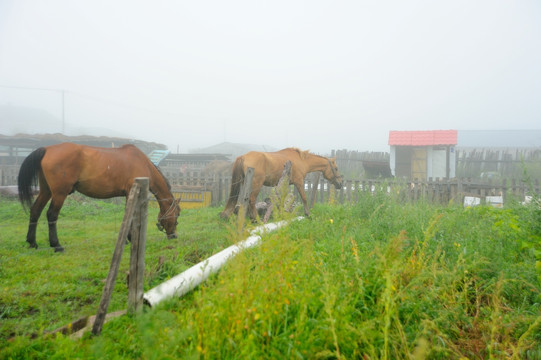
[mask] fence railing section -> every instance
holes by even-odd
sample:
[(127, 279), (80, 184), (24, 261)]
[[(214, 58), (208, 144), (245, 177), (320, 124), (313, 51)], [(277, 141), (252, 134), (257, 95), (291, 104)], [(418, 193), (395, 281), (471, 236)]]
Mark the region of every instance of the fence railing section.
[[(316, 195), (315, 202), (325, 202), (334, 201), (338, 203), (359, 201), (360, 192), (393, 192), (405, 200), (412, 201), (425, 200), (445, 204), (451, 201), (462, 202), (465, 196), (474, 196), (482, 198), (489, 196), (502, 196), (506, 202), (510, 196), (522, 201), (526, 196), (541, 193), (539, 180), (533, 180), (527, 183), (517, 179), (504, 179), (496, 181), (466, 178), (456, 179), (430, 179), (426, 180), (418, 179), (411, 180), (399, 179), (356, 179), (345, 180), (341, 189), (337, 189), (321, 177), (315, 190), (315, 176), (308, 174), (305, 183), (305, 192), (308, 197), (315, 191)], [(176, 187), (182, 189), (184, 186), (188, 190), (197, 183), (200, 188), (211, 192), (211, 205), (215, 206), (224, 202), (228, 198), (231, 182), (231, 176), (213, 177), (183, 177), (170, 178), (170, 182)], [(270, 194), (271, 189), (264, 187), (260, 193), (260, 199), (264, 198)]]
[[(482, 199), (491, 196), (501, 196), (505, 202), (511, 197), (523, 202), (525, 197), (541, 193), (539, 180), (534, 180), (529, 183), (514, 179), (504, 179), (499, 182), (484, 182), (467, 178), (465, 179), (436, 179), (422, 180), (418, 179), (412, 180), (389, 179), (363, 180), (345, 180), (342, 189), (336, 190), (331, 184), (324, 180), (320, 180), (317, 191), (318, 195), (315, 200), (319, 202), (335, 201), (339, 203), (359, 201), (359, 195), (363, 192), (375, 193), (379, 192), (390, 193), (408, 201), (417, 201), (423, 199), (428, 201), (446, 204), (451, 201), (462, 203), (465, 196), (478, 197)], [(308, 179), (305, 185), (307, 193), (312, 190), (315, 185)]]
[(5, 186), (16, 185), (17, 183), (18, 174), (20, 166), (21, 165), (3, 165), (1, 166), (0, 167), (0, 185)]

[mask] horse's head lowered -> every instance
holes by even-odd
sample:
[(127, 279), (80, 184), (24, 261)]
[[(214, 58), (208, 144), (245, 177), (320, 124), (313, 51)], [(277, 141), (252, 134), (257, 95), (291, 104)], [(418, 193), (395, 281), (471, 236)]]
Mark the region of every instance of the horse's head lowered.
[(338, 168), (336, 164), (336, 158), (330, 158), (329, 160), (328, 158), (328, 163), (323, 173), (324, 178), (331, 182), (335, 187), (337, 189), (341, 189), (343, 180), (342, 181), (342, 177), (339, 173)]
[(158, 229), (166, 233), (168, 239), (172, 239), (177, 238), (176, 227), (178, 223), (177, 219), (180, 212), (179, 201), (174, 198), (168, 209), (163, 212), (161, 210), (158, 216), (158, 220), (157, 225)]

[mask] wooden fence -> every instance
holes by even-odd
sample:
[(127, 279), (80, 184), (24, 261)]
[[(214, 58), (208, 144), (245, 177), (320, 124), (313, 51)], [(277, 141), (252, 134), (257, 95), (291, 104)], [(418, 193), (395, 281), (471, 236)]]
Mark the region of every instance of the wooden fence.
[(519, 149), (486, 149), (488, 148), (473, 149), (457, 148), (457, 167), (456, 165), (457, 176), (470, 177), (479, 176), (483, 173), (489, 172), (498, 174), (502, 177), (506, 177), (521, 176), (524, 166), (534, 172), (539, 172), (541, 164), (541, 149), (533, 149), (529, 148)]
[(341, 174), (348, 178), (357, 178), (364, 177), (368, 178), (385, 177), (391, 177), (391, 171), (389, 163), (390, 159), (389, 153), (385, 152), (372, 152), (364, 151), (364, 152), (344, 150), (332, 150), (331, 157), (336, 157), (336, 162)]
[[(445, 204), (451, 201), (462, 202), (464, 196), (475, 196), (483, 199), (487, 196), (503, 196), (505, 202), (511, 197), (523, 202), (524, 197), (533, 193), (540, 194), (540, 181), (536, 179), (528, 183), (516, 179), (484, 180), (468, 178), (454, 179), (405, 180), (401, 179), (353, 179), (345, 180), (342, 188), (337, 190), (332, 185), (322, 178), (315, 180), (317, 172), (308, 175), (305, 180), (305, 191), (308, 197), (313, 191), (318, 195), (314, 198), (314, 202), (325, 202), (334, 201), (341, 203), (359, 201), (359, 193), (364, 192), (394, 192), (407, 201), (417, 201), (421, 199)], [(168, 178), (176, 190), (181, 192), (183, 188), (192, 189), (196, 185), (212, 194), (211, 201), (212, 206), (219, 205), (226, 201), (229, 194), (231, 180), (231, 176), (201, 177), (180, 176)], [(270, 195), (271, 189), (264, 186), (260, 194), (260, 200)], [(320, 182), (315, 191), (315, 181)]]
[(1, 166), (0, 167), (0, 185), (5, 186), (16, 185), (17, 183), (18, 174), (20, 166), (21, 165), (3, 165)]
[[(539, 180), (535, 180), (530, 185), (521, 181), (504, 179), (500, 182), (482, 182), (470, 179), (459, 179), (399, 180), (394, 179), (378, 180), (346, 180), (341, 189), (335, 191), (327, 181), (320, 181), (317, 191), (318, 195), (315, 201), (320, 202), (335, 201), (339, 203), (352, 202), (359, 202), (361, 192), (369, 192), (374, 194), (378, 192), (392, 193), (405, 201), (418, 201), (422, 199), (428, 201), (443, 204), (447, 204), (452, 201), (456, 203), (463, 203), (465, 196), (479, 197), (482, 203), (487, 196), (502, 196), (505, 203), (512, 197), (523, 202), (526, 196), (541, 193)], [(304, 187), (309, 190), (316, 186), (308, 181)]]

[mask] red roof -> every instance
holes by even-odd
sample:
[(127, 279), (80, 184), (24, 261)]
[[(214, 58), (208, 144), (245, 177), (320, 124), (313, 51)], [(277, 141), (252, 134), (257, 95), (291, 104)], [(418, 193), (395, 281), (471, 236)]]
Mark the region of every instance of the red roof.
[(457, 130), (435, 130), (431, 131), (389, 131), (389, 145), (408, 146), (420, 146), (443, 145), (457, 145)]

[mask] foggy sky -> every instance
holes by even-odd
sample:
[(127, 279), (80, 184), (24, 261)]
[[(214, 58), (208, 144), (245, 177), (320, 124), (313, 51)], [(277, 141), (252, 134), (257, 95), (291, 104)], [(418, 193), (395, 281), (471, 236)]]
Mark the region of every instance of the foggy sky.
[[(80, 136), (88, 127), (104, 135), (124, 136), (163, 143), (173, 151), (185, 152), (225, 141), (268, 145), (278, 148), (293, 146), (324, 154), (336, 149), (387, 151), (389, 130), (477, 129), (541, 129), (541, 2), (496, 0), (473, 1), (164, 1), (0, 0), (0, 86), (64, 90), (66, 133)], [(33, 90), (0, 87), (0, 106), (35, 107), (49, 112), (55, 118), (44, 123), (50, 133), (62, 132), (61, 91)], [(7, 124), (2, 118), (0, 132), (33, 130)]]

